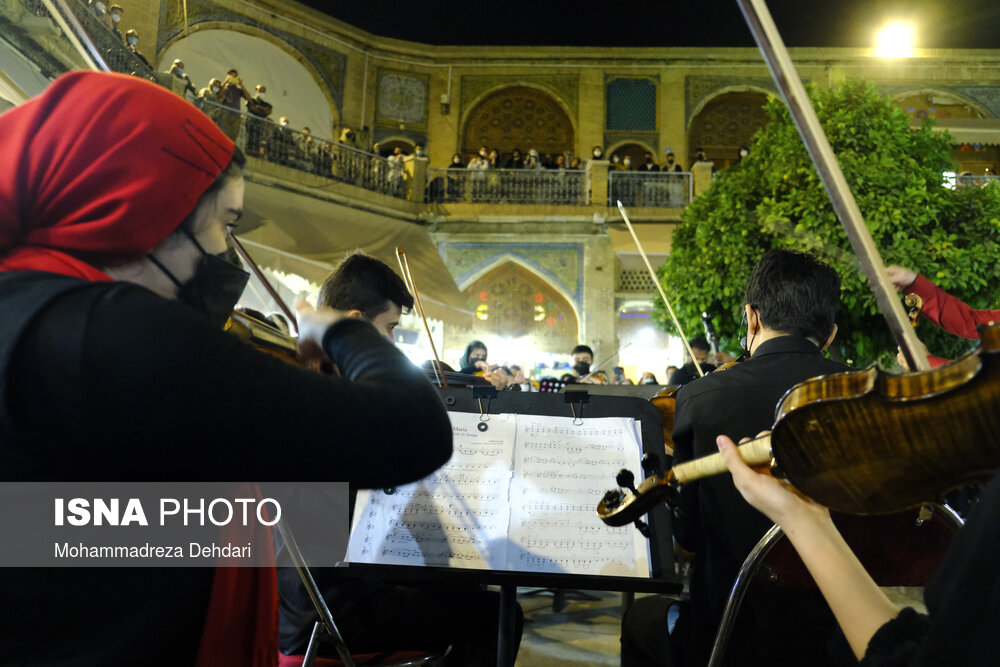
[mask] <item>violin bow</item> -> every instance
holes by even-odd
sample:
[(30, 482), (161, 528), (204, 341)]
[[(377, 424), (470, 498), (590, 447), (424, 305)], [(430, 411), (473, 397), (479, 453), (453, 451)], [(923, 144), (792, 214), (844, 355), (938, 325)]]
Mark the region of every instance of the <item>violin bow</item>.
[(808, 97), (770, 14), (763, 0), (736, 0), (787, 106), (827, 192), (837, 216), (845, 230), (882, 312), (895, 339), (907, 360), (910, 369), (920, 371), (931, 369), (929, 363), (886, 273), (885, 267)]
[(705, 374), (700, 364), (695, 361), (695, 357), (688, 341), (660, 282), (654, 271), (631, 223), (625, 208), (619, 199), (616, 204), (644, 262), (657, 289), (668, 310), (670, 316), (682, 340), (683, 344), (689, 355), (698, 373), (699, 377), (703, 377)]
[(296, 336), (298, 333), (297, 318), (286, 304), (241, 243), (230, 228), (226, 232), (229, 239), (234, 249), (247, 266), (263, 285), (265, 289), (271, 297), (277, 304), (289, 321), (289, 325), (295, 330)]
[(429, 324), (422, 307), (422, 303), (418, 292), (413, 281), (405, 251), (406, 250), (396, 247), (397, 258), (403, 277), (407, 287), (413, 295), (420, 316), (423, 322), (434, 357), (435, 363), (434, 369), (435, 375), (438, 379), (440, 386), (444, 387), (448, 387), (447, 379), (443, 370), (430, 329)]

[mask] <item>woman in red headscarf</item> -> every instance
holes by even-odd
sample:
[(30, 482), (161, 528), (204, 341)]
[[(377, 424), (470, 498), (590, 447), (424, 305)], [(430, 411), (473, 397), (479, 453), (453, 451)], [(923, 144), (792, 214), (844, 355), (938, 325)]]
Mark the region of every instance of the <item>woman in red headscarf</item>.
[[(341, 377), (320, 376), (262, 354), (220, 330), (247, 280), (245, 274), (218, 257), (226, 249), (225, 228), (239, 219), (243, 200), (242, 153), (209, 119), (181, 98), (144, 80), (114, 74), (77, 72), (60, 77), (43, 94), (0, 117), (0, 278), (0, 481), (212, 481), (245, 480), (348, 481), (362, 487), (394, 485), (420, 478), (448, 460), (452, 433), (440, 400), (421, 372), (368, 324), (330, 311), (301, 313), (300, 340), (320, 347), (341, 369)], [(260, 569), (253, 578), (227, 569), (0, 569), (0, 654), (6, 662), (41, 664), (275, 664), (277, 613), (272, 571)]]

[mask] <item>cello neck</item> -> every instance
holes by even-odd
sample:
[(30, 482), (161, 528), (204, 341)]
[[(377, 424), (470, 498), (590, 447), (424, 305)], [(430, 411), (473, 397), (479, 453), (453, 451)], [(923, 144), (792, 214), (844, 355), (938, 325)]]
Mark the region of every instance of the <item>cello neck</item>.
[[(707, 456), (676, 465), (671, 470), (674, 478), (681, 485), (703, 478), (729, 472), (720, 452)], [(771, 463), (771, 451), (770, 434), (766, 434), (742, 445), (737, 448), (744, 461), (751, 467), (757, 467)]]

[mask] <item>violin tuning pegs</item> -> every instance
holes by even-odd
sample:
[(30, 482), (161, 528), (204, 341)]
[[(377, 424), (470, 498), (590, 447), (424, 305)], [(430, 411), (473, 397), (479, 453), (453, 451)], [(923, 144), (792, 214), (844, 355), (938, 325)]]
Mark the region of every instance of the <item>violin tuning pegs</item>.
[(620, 487), (628, 489), (633, 493), (637, 493), (635, 486), (635, 481), (634, 474), (630, 471), (626, 469), (621, 469), (616, 476), (616, 481)]
[(649, 538), (651, 537), (651, 531), (649, 525), (640, 519), (636, 519), (634, 522), (635, 526), (644, 537)]
[(617, 490), (610, 490), (606, 492), (602, 500), (604, 507), (609, 510), (616, 509), (621, 503), (623, 498), (621, 491), (616, 489)]

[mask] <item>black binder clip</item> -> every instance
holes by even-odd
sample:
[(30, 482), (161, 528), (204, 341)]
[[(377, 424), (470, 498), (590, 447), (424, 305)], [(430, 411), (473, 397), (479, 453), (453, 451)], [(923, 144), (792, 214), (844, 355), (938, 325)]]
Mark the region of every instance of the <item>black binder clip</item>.
[[(583, 390), (564, 391), (564, 399), (566, 403), (570, 404), (571, 410), (573, 417), (573, 424), (579, 426), (583, 424), (583, 404), (589, 403), (589, 393)], [(579, 413), (577, 410), (577, 404), (579, 404)]]
[[(472, 386), (473, 398), (477, 399), (480, 409), (480, 421), (477, 427), (480, 432), (486, 432), (489, 427), (487, 423), (490, 418), (489, 413), (490, 403), (492, 399), (498, 397), (498, 390), (492, 386)], [(484, 409), (483, 401), (484, 397), (487, 401)]]

